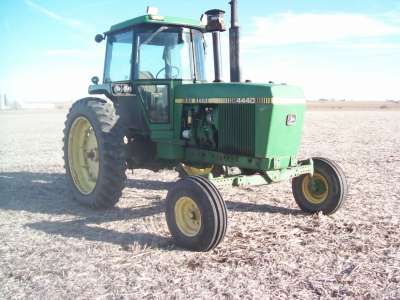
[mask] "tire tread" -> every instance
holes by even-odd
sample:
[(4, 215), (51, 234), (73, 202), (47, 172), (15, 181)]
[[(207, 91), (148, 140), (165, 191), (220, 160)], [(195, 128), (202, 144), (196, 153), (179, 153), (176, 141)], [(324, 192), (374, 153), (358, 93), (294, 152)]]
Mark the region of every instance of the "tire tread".
[[(119, 201), (126, 181), (126, 164), (124, 158), (124, 146), (123, 142), (124, 128), (119, 124), (117, 115), (112, 102), (108, 100), (97, 98), (89, 97), (78, 100), (74, 103), (68, 112), (65, 124), (63, 141), (64, 167), (68, 175), (70, 184), (74, 191), (74, 199), (83, 204), (96, 208), (108, 208), (113, 206)], [(86, 117), (94, 128), (96, 133), (99, 145), (103, 149), (100, 155), (101, 163), (97, 185), (92, 193), (86, 196), (81, 194), (75, 187), (69, 171), (68, 154), (68, 136), (70, 128), (75, 118), (81, 115)]]

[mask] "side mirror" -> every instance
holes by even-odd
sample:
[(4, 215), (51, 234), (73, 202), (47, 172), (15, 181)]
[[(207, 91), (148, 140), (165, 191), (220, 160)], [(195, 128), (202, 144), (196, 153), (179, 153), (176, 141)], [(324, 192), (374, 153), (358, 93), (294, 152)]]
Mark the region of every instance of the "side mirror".
[(103, 34), (97, 34), (95, 37), (95, 41), (98, 43), (102, 42), (105, 38)]
[(93, 76), (91, 79), (92, 83), (96, 85), (98, 84), (99, 80), (100, 79), (96, 76)]

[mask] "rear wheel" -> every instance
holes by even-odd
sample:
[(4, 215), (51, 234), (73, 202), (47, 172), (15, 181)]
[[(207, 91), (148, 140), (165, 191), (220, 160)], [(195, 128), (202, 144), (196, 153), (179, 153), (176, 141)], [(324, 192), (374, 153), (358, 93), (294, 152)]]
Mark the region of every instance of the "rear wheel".
[(187, 177), (178, 181), (172, 189), (168, 193), (166, 203), (166, 216), (168, 227), (177, 246), (187, 249), (197, 251), (208, 251), (216, 247), (223, 239), (225, 235), (227, 226), (227, 212), (225, 204), (219, 192), (211, 182), (204, 178), (196, 176), (194, 177)]
[(304, 175), (297, 177), (292, 180), (292, 189), (295, 200), (299, 206), (303, 211), (312, 213), (321, 212), (328, 215), (337, 211), (341, 207), (346, 197), (348, 188), (344, 173), (338, 165), (332, 161), (324, 158), (313, 158), (314, 166), (314, 172), (313, 176), (308, 175)]
[(118, 120), (113, 104), (106, 100), (94, 98), (85, 98), (74, 103), (68, 113), (64, 131), (64, 155), (65, 167), (69, 183), (73, 192), (74, 198), (81, 203), (98, 208), (104, 208), (113, 206), (118, 202), (125, 184), (126, 177), (125, 173), (126, 167), (124, 151), (124, 144), (123, 140), (124, 136), (123, 127)]

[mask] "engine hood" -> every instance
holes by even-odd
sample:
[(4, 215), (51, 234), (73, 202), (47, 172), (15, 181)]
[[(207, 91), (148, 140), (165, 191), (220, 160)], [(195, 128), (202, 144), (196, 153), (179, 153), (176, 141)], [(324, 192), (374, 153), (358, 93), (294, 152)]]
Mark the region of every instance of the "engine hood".
[(301, 88), (294, 86), (283, 84), (268, 84), (246, 83), (197, 83), (193, 84), (184, 84), (176, 87), (175, 92), (175, 103), (196, 103), (219, 104), (283, 104), (304, 103), (305, 101), (304, 94)]

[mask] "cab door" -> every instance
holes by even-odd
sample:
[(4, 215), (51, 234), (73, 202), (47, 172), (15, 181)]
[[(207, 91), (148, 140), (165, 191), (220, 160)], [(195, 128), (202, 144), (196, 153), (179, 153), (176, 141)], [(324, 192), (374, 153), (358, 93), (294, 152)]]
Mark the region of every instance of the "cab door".
[(181, 83), (183, 78), (191, 78), (192, 67), (190, 35), (190, 31), (179, 27), (157, 26), (144, 26), (137, 28), (134, 40), (133, 71), (134, 77), (133, 84), (136, 96), (143, 105), (149, 124), (152, 140), (173, 139), (173, 118), (174, 108), (173, 101), (174, 97), (173, 92), (173, 87)]
[[(142, 104), (139, 100), (135, 91), (135, 87), (133, 82), (132, 69), (133, 54), (134, 44), (135, 30), (131, 29), (114, 33), (108, 35), (105, 65), (103, 78), (105, 84), (111, 84), (110, 97), (114, 103), (118, 114), (123, 121), (126, 128), (133, 131), (136, 134), (148, 135), (150, 130), (147, 118)], [(114, 91), (114, 87), (118, 84), (132, 86), (132, 92), (127, 93)]]

